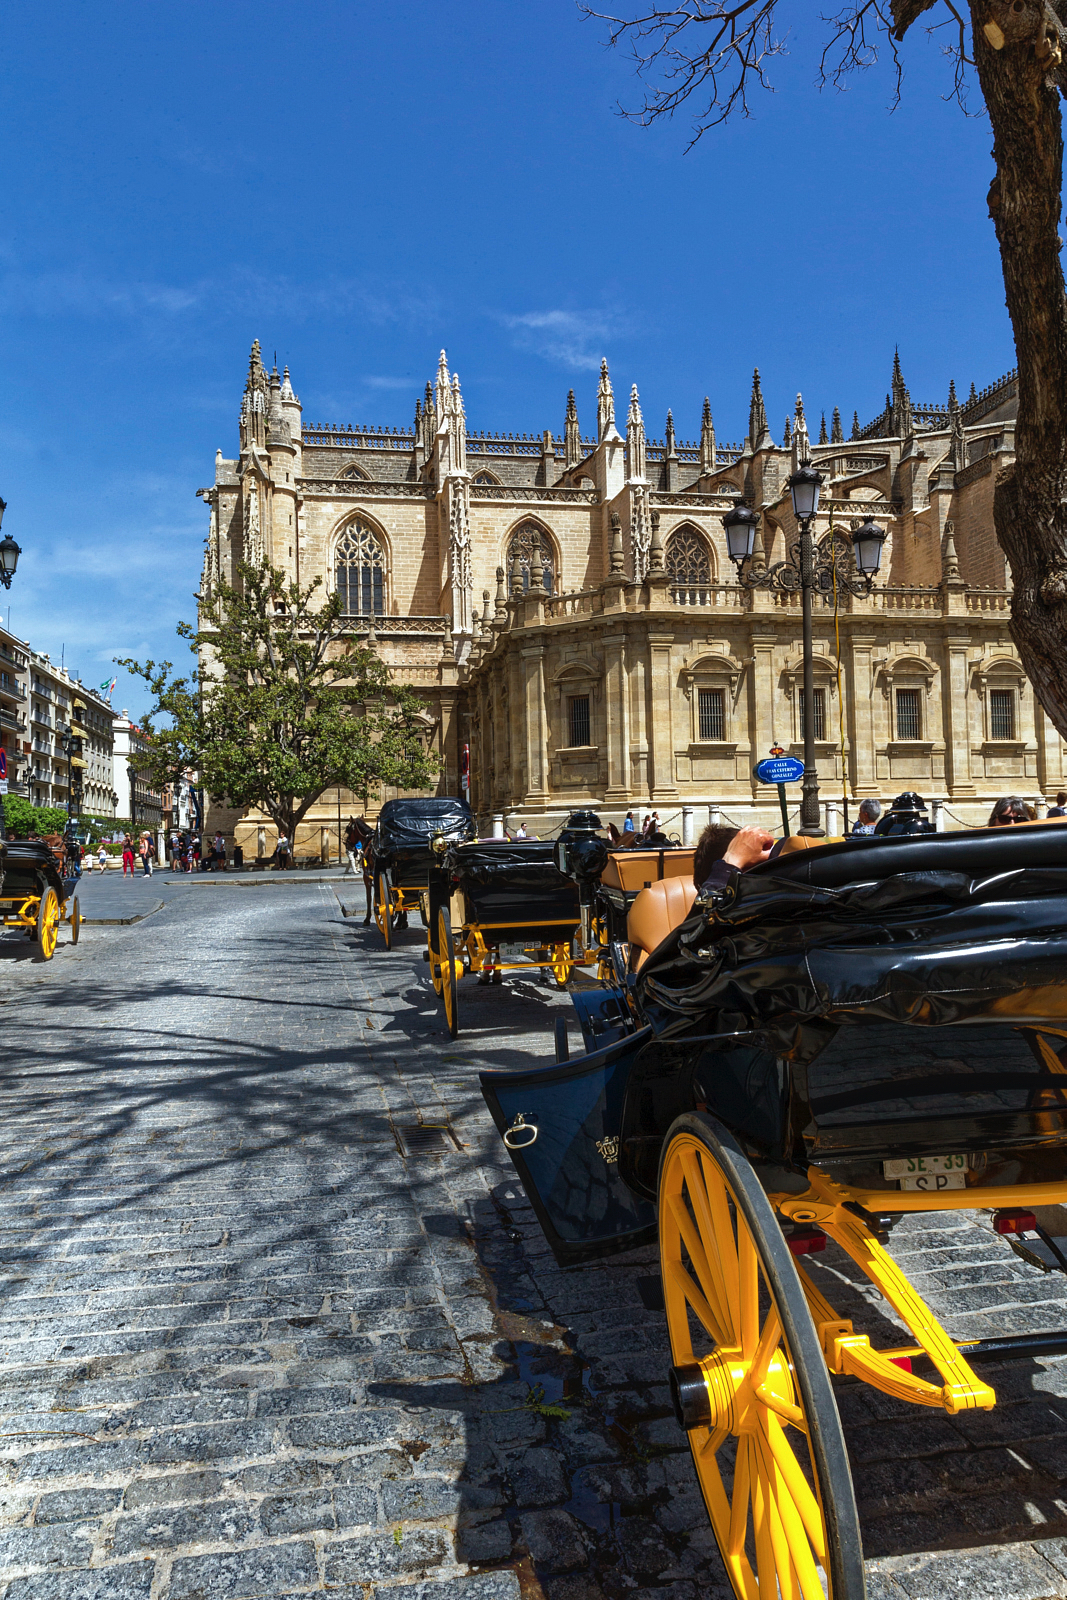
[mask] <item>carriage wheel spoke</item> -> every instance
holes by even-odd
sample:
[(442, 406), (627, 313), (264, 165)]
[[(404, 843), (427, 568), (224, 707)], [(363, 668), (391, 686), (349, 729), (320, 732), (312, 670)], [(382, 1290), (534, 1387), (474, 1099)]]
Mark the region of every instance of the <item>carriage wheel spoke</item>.
[[(671, 1211), (689, 1256), (703, 1295), (704, 1302), (712, 1320), (706, 1329), (719, 1344), (728, 1343), (728, 1319), (722, 1313), (723, 1304), (721, 1275), (714, 1274), (698, 1233), (680, 1195), (671, 1195), (669, 1202)], [(704, 1322), (704, 1314), (698, 1309), (698, 1314)]]

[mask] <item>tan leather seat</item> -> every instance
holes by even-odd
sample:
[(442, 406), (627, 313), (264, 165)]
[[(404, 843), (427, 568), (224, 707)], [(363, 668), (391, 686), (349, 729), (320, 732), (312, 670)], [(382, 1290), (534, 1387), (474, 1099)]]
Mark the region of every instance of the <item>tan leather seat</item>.
[(636, 971), (672, 930), (685, 920), (696, 899), (697, 890), (692, 881), (677, 876), (655, 882), (638, 893), (628, 913), (627, 929), (631, 947), (631, 967)]

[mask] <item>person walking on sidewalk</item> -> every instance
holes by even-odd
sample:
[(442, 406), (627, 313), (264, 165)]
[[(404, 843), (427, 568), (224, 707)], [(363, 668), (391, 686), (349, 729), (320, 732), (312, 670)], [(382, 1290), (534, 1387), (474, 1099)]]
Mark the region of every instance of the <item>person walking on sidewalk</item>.
[(102, 839), (98, 851), (98, 862), (101, 873), (106, 870), (108, 857), (107, 850)]
[(127, 877), (127, 870), (131, 881), (134, 876), (134, 869), (135, 855), (133, 842), (130, 834), (126, 833), (123, 838), (122, 845), (123, 879)]
[(142, 862), (144, 875), (151, 878), (153, 867), (153, 860), (155, 853), (155, 848), (150, 834), (146, 833), (141, 836), (139, 850)]

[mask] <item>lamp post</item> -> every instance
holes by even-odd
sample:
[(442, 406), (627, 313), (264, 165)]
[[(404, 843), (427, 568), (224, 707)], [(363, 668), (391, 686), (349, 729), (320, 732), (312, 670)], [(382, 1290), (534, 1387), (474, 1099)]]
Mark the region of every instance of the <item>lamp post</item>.
[[(835, 534), (826, 552), (816, 552), (810, 529), (818, 509), (822, 475), (805, 461), (788, 481), (800, 537), (785, 559), (765, 571), (747, 572), (744, 568), (752, 553), (760, 514), (739, 503), (723, 519), (729, 555), (736, 565), (738, 582), (747, 589), (763, 588), (794, 592), (800, 588), (802, 599), (803, 716), (804, 768), (802, 786), (800, 835), (823, 837), (820, 815), (818, 778), (815, 759), (815, 715), (812, 634), (812, 594), (816, 588), (828, 604), (835, 586), (856, 595), (870, 594), (873, 579), (879, 569), (886, 532), (869, 519), (851, 535), (851, 542)], [(852, 576), (850, 555), (859, 577)]]
[[(10, 588), (11, 582), (16, 570), (18, 558), (21, 553), (21, 549), (16, 542), (7, 534), (0, 542), (0, 582), (6, 588)], [(0, 498), (0, 524), (7, 504)]]

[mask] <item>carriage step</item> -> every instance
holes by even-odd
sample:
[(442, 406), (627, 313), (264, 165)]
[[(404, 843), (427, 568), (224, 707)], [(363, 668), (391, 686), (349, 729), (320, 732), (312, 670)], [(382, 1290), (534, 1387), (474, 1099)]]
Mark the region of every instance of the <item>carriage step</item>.
[(636, 1282), (637, 1290), (643, 1306), (647, 1311), (665, 1311), (665, 1302), (662, 1279), (659, 1274), (637, 1277)]

